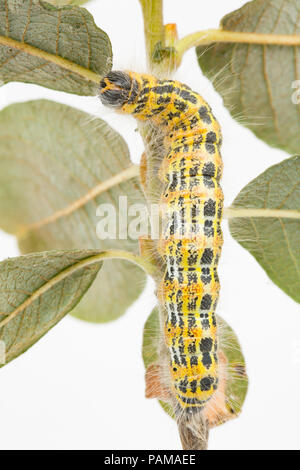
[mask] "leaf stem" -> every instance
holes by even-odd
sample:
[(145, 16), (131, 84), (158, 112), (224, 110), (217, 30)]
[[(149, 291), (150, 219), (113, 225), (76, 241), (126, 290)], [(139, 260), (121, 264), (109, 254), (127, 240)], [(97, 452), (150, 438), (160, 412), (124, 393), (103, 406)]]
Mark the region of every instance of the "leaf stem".
[(288, 46), (300, 46), (300, 35), (287, 35), (265, 34), (246, 32), (242, 32), (226, 31), (218, 29), (208, 29), (210, 30), (199, 31), (186, 36), (178, 41), (176, 47), (180, 61), (185, 52), (189, 49), (201, 45), (209, 45), (216, 42), (237, 43), (258, 44)]

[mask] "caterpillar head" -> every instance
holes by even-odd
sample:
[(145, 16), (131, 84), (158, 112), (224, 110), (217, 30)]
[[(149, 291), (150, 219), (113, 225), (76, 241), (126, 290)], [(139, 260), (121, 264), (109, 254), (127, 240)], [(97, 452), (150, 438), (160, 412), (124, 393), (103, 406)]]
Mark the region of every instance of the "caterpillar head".
[(138, 88), (136, 80), (129, 75), (128, 73), (120, 71), (111, 71), (101, 80), (100, 85), (100, 98), (103, 104), (110, 107), (117, 108), (122, 108), (125, 104), (134, 102), (137, 96), (138, 92)]

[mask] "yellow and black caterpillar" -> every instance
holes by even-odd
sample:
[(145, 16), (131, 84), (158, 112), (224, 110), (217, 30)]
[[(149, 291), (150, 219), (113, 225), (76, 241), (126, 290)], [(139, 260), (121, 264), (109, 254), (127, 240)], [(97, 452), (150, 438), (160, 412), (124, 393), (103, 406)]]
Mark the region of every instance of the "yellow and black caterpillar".
[(165, 341), (170, 353), (170, 374), (177, 415), (201, 410), (212, 396), (218, 386), (218, 360), (217, 327), (215, 313), (219, 292), (219, 283), (217, 268), (223, 242), (221, 228), (221, 222), (223, 206), (223, 194), (219, 183), (222, 173), (222, 162), (220, 154), (221, 136), (220, 127), (213, 115), (209, 106), (200, 95), (181, 83), (173, 80), (160, 80), (150, 75), (143, 75), (131, 72), (111, 72), (101, 81), (100, 96), (103, 104), (117, 108), (121, 112), (132, 114), (137, 120), (150, 121), (163, 132), (163, 157), (160, 168), (159, 176), (164, 186), (160, 201), (162, 216), (162, 229), (158, 243), (158, 250), (165, 262), (166, 268), (159, 290), (159, 298), (166, 311), (165, 330)]

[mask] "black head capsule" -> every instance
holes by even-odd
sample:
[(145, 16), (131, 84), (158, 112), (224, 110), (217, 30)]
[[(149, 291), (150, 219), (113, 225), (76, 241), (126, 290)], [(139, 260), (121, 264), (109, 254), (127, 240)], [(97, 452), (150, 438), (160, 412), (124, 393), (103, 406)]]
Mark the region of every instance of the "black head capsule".
[(119, 71), (112, 71), (107, 74), (107, 76), (102, 79), (100, 83), (100, 98), (103, 104), (106, 106), (118, 108), (129, 102), (133, 102), (137, 95), (137, 83), (135, 79), (131, 78), (129, 74)]

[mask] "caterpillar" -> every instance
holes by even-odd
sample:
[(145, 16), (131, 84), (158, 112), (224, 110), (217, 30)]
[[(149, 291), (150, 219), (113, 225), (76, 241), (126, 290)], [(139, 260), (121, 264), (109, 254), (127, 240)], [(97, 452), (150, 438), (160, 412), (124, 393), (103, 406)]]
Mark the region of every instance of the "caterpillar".
[(203, 409), (218, 388), (218, 359), (217, 326), (215, 312), (219, 294), (219, 283), (217, 268), (223, 242), (221, 227), (223, 204), (223, 195), (220, 183), (223, 168), (220, 150), (222, 140), (220, 126), (213, 115), (210, 107), (201, 96), (182, 83), (172, 80), (159, 80), (153, 76), (128, 72), (112, 71), (100, 82), (100, 99), (104, 105), (116, 108), (120, 112), (133, 115), (137, 120), (149, 121), (161, 131), (163, 138), (163, 155), (159, 170), (159, 177), (163, 186), (160, 202), (162, 217), (162, 228), (156, 248), (164, 260), (165, 271), (158, 289), (158, 296), (165, 313), (164, 337), (169, 353), (169, 374), (177, 417), (184, 413), (190, 415)]

